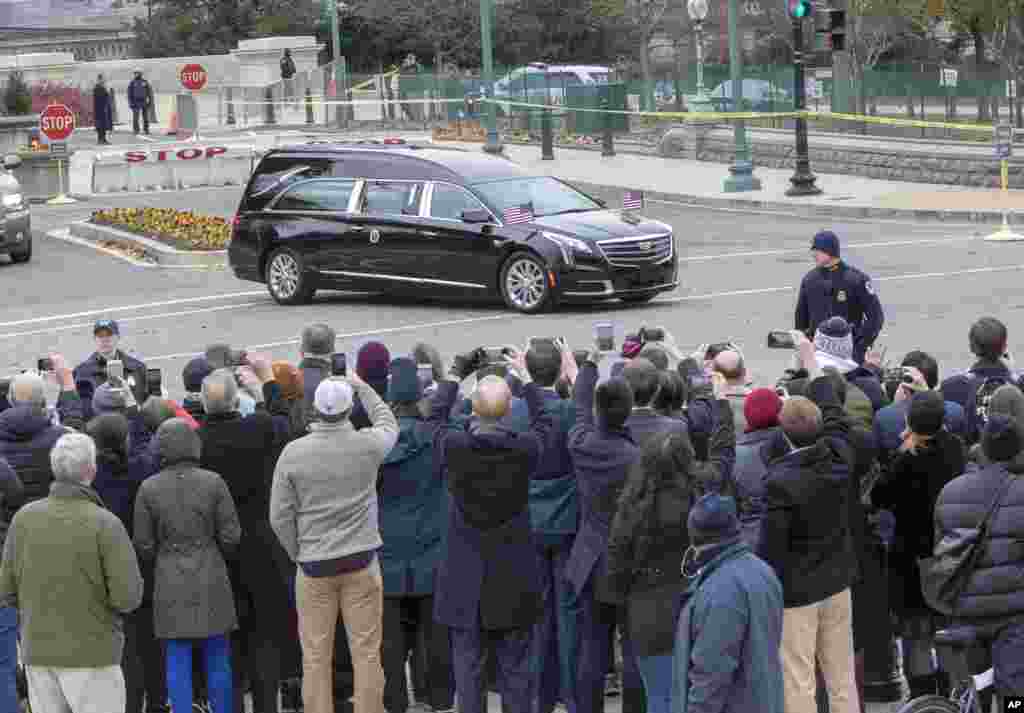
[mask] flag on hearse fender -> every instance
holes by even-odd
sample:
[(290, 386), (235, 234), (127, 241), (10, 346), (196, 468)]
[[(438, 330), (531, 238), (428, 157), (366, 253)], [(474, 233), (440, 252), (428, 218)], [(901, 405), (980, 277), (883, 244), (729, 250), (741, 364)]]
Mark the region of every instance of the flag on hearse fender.
[(623, 199), (623, 211), (631, 211), (642, 210), (644, 203), (644, 194), (642, 191), (630, 190), (626, 190)]
[(515, 224), (529, 222), (534, 218), (531, 208), (527, 205), (523, 205), (506, 208), (503, 212), (503, 219), (506, 224)]

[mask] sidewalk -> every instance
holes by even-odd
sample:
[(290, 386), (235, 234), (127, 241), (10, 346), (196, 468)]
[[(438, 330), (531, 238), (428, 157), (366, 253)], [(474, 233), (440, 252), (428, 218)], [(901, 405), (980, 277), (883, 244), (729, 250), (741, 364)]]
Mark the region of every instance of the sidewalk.
[[(1013, 190), (1004, 195), (997, 190), (879, 180), (855, 176), (818, 173), (817, 185), (825, 191), (819, 196), (794, 198), (786, 195), (792, 170), (755, 167), (754, 175), (762, 181), (763, 190), (749, 193), (725, 193), (722, 189), (724, 179), (729, 175), (728, 166), (718, 163), (623, 154), (612, 157), (601, 157), (600, 150), (555, 148), (555, 161), (542, 161), (540, 146), (505, 145), (505, 156), (532, 172), (555, 176), (593, 190), (635, 189), (644, 190), (647, 198), (723, 208), (776, 211), (811, 216), (905, 219), (923, 221), (971, 222), (988, 223), (1001, 222), (1003, 210), (1024, 221), (1024, 190)], [(469, 150), (481, 150), (481, 144), (458, 143)]]

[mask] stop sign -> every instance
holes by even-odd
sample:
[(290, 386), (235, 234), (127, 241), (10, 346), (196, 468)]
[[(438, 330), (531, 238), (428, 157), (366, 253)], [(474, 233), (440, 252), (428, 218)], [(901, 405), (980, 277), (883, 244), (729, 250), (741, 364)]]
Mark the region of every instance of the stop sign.
[(184, 88), (190, 91), (201, 91), (207, 82), (207, 72), (201, 64), (191, 63), (186, 65), (181, 69), (180, 76), (181, 82)]
[(75, 117), (73, 113), (65, 104), (52, 104), (44, 109), (40, 117), (40, 128), (44, 135), (51, 141), (65, 141), (70, 137), (75, 127)]

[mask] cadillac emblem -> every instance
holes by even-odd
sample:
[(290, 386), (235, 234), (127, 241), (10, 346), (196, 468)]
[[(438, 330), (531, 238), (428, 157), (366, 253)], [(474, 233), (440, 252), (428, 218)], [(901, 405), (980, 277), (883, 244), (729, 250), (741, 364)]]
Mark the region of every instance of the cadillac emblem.
[(373, 229), (370, 233), (370, 237), (369, 239), (372, 244), (377, 244), (380, 239), (380, 233), (378, 229)]

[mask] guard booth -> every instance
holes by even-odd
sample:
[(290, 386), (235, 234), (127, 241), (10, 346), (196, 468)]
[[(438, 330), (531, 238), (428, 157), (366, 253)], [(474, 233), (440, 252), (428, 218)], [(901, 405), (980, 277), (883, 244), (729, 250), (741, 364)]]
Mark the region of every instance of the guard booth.
[(193, 133), (197, 131), (199, 127), (199, 117), (198, 106), (196, 98), (192, 93), (180, 93), (176, 95), (176, 110), (178, 118), (178, 129), (180, 134)]
[[(583, 85), (566, 87), (566, 100), (565, 105), (567, 128), (572, 134), (599, 135), (606, 129), (607, 114), (591, 110), (605, 109), (622, 112), (627, 111), (627, 87), (625, 83), (619, 82), (600, 85)], [(629, 116), (620, 113), (610, 115), (612, 132), (623, 133), (629, 131)], [(588, 111), (573, 111), (573, 109), (585, 109)]]

